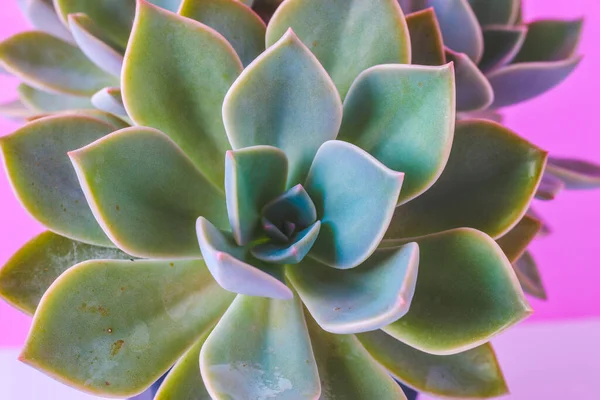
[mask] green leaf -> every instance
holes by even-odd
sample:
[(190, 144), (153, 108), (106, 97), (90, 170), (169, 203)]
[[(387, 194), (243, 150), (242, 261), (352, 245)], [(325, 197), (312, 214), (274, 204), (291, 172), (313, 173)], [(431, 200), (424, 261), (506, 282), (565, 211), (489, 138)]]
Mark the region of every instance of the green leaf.
[(52, 0), (24, 0), (21, 9), (23, 13), (36, 30), (43, 31), (56, 37), (68, 42), (73, 42), (73, 38), (68, 30), (60, 20), (55, 12)]
[(78, 46), (87, 57), (103, 71), (120, 78), (123, 61), (123, 55), (119, 47), (111, 43), (110, 39), (106, 37), (99, 27), (86, 14), (80, 13), (68, 15), (69, 25), (73, 34), (73, 36)]
[(68, 27), (68, 14), (83, 13), (89, 16), (94, 22), (98, 26), (102, 27), (104, 32), (115, 42), (122, 47), (126, 47), (131, 28), (136, 6), (136, 0), (54, 0), (55, 7), (59, 16)]
[(311, 167), (305, 186), (317, 210), (318, 218), (322, 224), (320, 234), (311, 251), (310, 256), (327, 265), (341, 269), (348, 269), (358, 266), (372, 254), (383, 237), (393, 215), (399, 196), (404, 174), (391, 170), (363, 150), (351, 144), (340, 141), (329, 141), (320, 148)]
[(225, 187), (228, 215), (233, 236), (238, 245), (242, 246), (247, 244), (256, 237), (261, 217), (261, 211), (264, 206), (284, 191), (287, 177), (288, 163), (285, 153), (278, 149), (270, 146), (256, 146), (226, 152), (225, 171)]
[(160, 7), (172, 12), (176, 12), (180, 9), (182, 1), (183, 0), (146, 0), (149, 2)]
[(209, 392), (214, 399), (258, 399), (275, 398), (279, 400), (293, 400), (303, 398), (317, 399), (321, 391), (318, 373), (300, 302), (296, 299), (284, 300), (276, 300), (239, 295), (209, 336), (200, 353), (200, 367), (204, 381)]
[(503, 236), (496, 240), (499, 245), (511, 263), (513, 262), (522, 256), (526, 249), (543, 227), (540, 221), (526, 214), (512, 229)]
[(69, 159), (67, 153), (92, 142), (112, 132), (114, 128), (105, 122), (89, 117), (71, 115), (44, 118), (28, 124), (11, 135), (3, 137), (0, 141), (0, 145), (9, 179), (19, 201), (32, 216), (49, 229), (61, 235), (80, 241), (103, 246), (112, 246), (111, 242), (104, 233), (96, 221), (87, 203)]
[(103, 87), (118, 85), (118, 80), (100, 69), (87, 58), (78, 48), (51, 35), (38, 31), (29, 31), (14, 35), (0, 43), (0, 60), (6, 69), (29, 85), (49, 91), (82, 96), (89, 96)]
[(430, 8), (413, 13), (406, 16), (406, 20), (410, 35), (412, 51), (412, 64), (436, 66), (446, 64), (443, 41), (441, 31), (434, 10)]
[(69, 153), (72, 162), (88, 202), (96, 218), (106, 233), (119, 248), (135, 256), (151, 258), (199, 258), (200, 254), (194, 228), (197, 217), (202, 215), (212, 219), (219, 227), (228, 227), (224, 196), (206, 180), (177, 146), (165, 135), (151, 128), (133, 127), (118, 131), (81, 149)]
[(251, 251), (252, 255), (258, 259), (265, 262), (281, 264), (297, 264), (301, 262), (311, 249), (319, 234), (321, 225), (320, 221), (317, 221), (310, 226), (298, 232), (289, 239), (289, 242), (283, 244), (279, 243), (268, 243), (255, 246)]
[(44, 296), (34, 317), (32, 329), (19, 359), (66, 384), (85, 392), (99, 396), (130, 397), (142, 392), (167, 371), (180, 356), (222, 315), (233, 299), (233, 295), (221, 289), (213, 280), (201, 260), (183, 261), (111, 261), (101, 260), (81, 263), (62, 274)]
[(234, 149), (257, 145), (268, 145), (278, 147), (286, 153), (289, 162), (288, 188), (304, 180), (317, 151), (324, 142), (337, 136), (342, 117), (342, 106), (340, 98), (332, 81), (316, 59), (290, 30), (281, 40), (267, 50), (249, 66), (235, 82), (227, 94), (223, 107), (223, 118), (229, 139)]
[(330, 268), (310, 258), (295, 266), (288, 266), (286, 270), (287, 275), (305, 305), (321, 328), (329, 332), (340, 334), (363, 332), (380, 328), (397, 320), (408, 312), (416, 284), (419, 259), (419, 249), (415, 242), (395, 249), (378, 250), (361, 265), (349, 270), (341, 270)]
[(582, 56), (576, 56), (562, 61), (521, 63), (509, 65), (491, 72), (487, 77), (494, 91), (494, 101), (491, 105), (492, 108), (499, 108), (525, 101), (540, 95), (556, 86), (568, 77), (577, 66), (581, 60)]
[(600, 165), (584, 160), (568, 158), (550, 157), (546, 169), (548, 173), (564, 182), (566, 188), (572, 190), (591, 189), (600, 187)]
[(93, 117), (92, 118), (98, 119), (107, 123), (114, 127), (114, 130), (117, 130), (125, 128), (130, 127), (130, 125), (122, 119), (114, 115), (101, 110), (93, 109), (87, 109), (83, 110), (70, 110), (56, 114), (59, 115), (67, 116), (71, 115)]
[(333, 334), (323, 331), (307, 313), (306, 320), (321, 382), (321, 399), (384, 400), (406, 400), (405, 396), (397, 383), (392, 379), (384, 368), (372, 358), (354, 335), (343, 335)]
[(199, 363), (200, 352), (210, 332), (208, 330), (178, 361), (167, 375), (165, 379), (160, 385), (159, 389), (155, 395), (154, 400), (212, 400), (202, 380)]
[(458, 53), (446, 48), (446, 57), (448, 62), (454, 62), (456, 86), (456, 105), (457, 111), (464, 112), (471, 112), (485, 109), (491, 105), (494, 99), (494, 93), (492, 87), (485, 76), (479, 69), (477, 65), (464, 53)]
[(460, 227), (471, 227), (482, 231), (493, 237), (500, 237), (516, 224), (525, 213), (533, 197), (542, 175), (547, 154), (502, 126), (491, 121), (479, 120), (467, 120), (457, 122), (453, 146), (448, 163), (440, 178), (427, 192), (418, 198), (402, 206), (397, 208), (385, 238), (394, 239), (415, 237)]
[(204, 25), (153, 6), (144, 1), (140, 1), (130, 42), (126, 53), (122, 78), (123, 99), (128, 114), (137, 125), (151, 126), (164, 132), (171, 137), (213, 184), (222, 188), (224, 180), (224, 154), (230, 147), (221, 116), (221, 110), (225, 94), (242, 69), (242, 65), (233, 48), (222, 36)]
[(511, 62), (519, 51), (524, 42), (527, 32), (527, 28), (520, 26), (491, 26), (483, 29), (483, 34), (485, 47), (482, 59), (479, 64), (479, 68), (486, 73), (496, 68), (501, 67)]
[(583, 19), (569, 21), (557, 20), (539, 20), (528, 24), (528, 32), (524, 43), (514, 61), (515, 63), (530, 62), (538, 62), (559, 61), (574, 57), (581, 36), (583, 25)]
[(481, 27), (476, 17), (467, 0), (422, 0), (423, 6), (422, 8), (433, 7), (442, 33), (444, 44), (451, 49), (459, 53), (465, 53), (473, 62), (478, 63), (482, 56), (483, 52), (483, 39)]
[(508, 389), (491, 344), (485, 344), (467, 351), (452, 355), (440, 356), (428, 354), (415, 349), (397, 340), (381, 331), (374, 331), (358, 335), (358, 338), (370, 354), (394, 376), (404, 383), (424, 394), (429, 394), (435, 396), (466, 399), (467, 398), (489, 398), (508, 394)]
[(271, 46), (282, 37), (290, 27), (318, 59), (333, 80), (342, 98), (344, 98), (352, 82), (364, 70), (377, 64), (410, 64), (410, 41), (408, 29), (402, 12), (396, 0), (349, 1), (345, 0), (288, 0), (282, 3), (268, 25), (266, 38), (267, 46)]
[(291, 299), (293, 295), (290, 289), (285, 285), (282, 267), (277, 265), (265, 264), (251, 257), (247, 248), (237, 247), (233, 239), (220, 232), (214, 225), (204, 218), (199, 217), (196, 225), (198, 240), (203, 257), (215, 280), (226, 290), (236, 293), (252, 296), (259, 296), (277, 299)]
[(253, 10), (238, 0), (184, 0), (179, 11), (180, 15), (196, 20), (214, 29), (225, 37), (236, 51), (245, 67), (265, 50), (265, 43), (266, 25)]
[(131, 257), (117, 249), (95, 246), (72, 240), (48, 231), (33, 238), (17, 251), (0, 270), (0, 296), (6, 301), (23, 312), (33, 315), (42, 296), (54, 281), (65, 271), (74, 265), (84, 261), (95, 259), (131, 259)]
[(399, 202), (404, 203), (426, 191), (439, 177), (449, 157), (455, 124), (455, 99), (454, 70), (451, 64), (439, 67), (403, 65), (389, 65), (373, 67), (360, 74), (351, 87), (344, 103), (344, 117), (338, 138), (354, 144), (368, 152), (389, 168), (406, 173)]
[(521, 6), (521, 0), (468, 0), (468, 1), (480, 24), (484, 27), (491, 25), (512, 25), (516, 22)]
[(513, 267), (521, 286), (526, 293), (541, 300), (547, 300), (547, 295), (541, 279), (539, 271), (536, 263), (530, 252), (526, 251), (513, 265)]
[(94, 108), (90, 101), (89, 97), (85, 97), (59, 94), (43, 91), (27, 85), (22, 82), (17, 89), (20, 99), (30, 109), (43, 113), (49, 113), (77, 109), (83, 109)]
[(526, 300), (516, 277), (508, 260), (498, 245), (487, 234), (468, 228), (459, 228), (419, 239), (420, 254), (419, 271), (415, 293), (408, 313), (402, 318), (382, 330), (408, 345), (422, 351), (432, 354), (445, 355), (458, 353), (471, 349), (489, 341), (492, 337), (530, 315), (532, 311)]
[(108, 113), (123, 116), (127, 116), (127, 112), (124, 107), (121, 94), (121, 89), (114, 87), (109, 87), (101, 90), (94, 94), (91, 99), (92, 104), (97, 108)]

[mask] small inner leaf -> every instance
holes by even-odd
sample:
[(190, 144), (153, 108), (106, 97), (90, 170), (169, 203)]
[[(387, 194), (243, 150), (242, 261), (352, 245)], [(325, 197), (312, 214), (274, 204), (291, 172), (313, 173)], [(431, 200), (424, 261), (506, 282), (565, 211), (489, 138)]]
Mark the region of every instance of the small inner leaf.
[(314, 224), (308, 227), (292, 236), (288, 235), (288, 242), (284, 244), (269, 243), (258, 245), (251, 250), (252, 255), (258, 259), (269, 263), (286, 264), (297, 264), (303, 260), (312, 247), (318, 236), (321, 225), (320, 221), (316, 221)]

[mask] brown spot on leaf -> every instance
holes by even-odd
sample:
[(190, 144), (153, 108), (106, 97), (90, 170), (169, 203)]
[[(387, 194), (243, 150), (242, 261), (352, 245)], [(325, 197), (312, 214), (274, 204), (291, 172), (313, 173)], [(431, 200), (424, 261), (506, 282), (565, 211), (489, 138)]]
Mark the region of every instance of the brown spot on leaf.
[(174, 267), (174, 263), (170, 263), (170, 266), (173, 267)]
[(118, 340), (112, 344), (111, 349), (111, 356), (115, 356), (119, 353), (121, 349), (124, 344), (124, 340)]
[(108, 386), (110, 386), (110, 383), (107, 381), (105, 381), (105, 385)]
[(333, 311), (338, 311), (342, 308), (339, 307), (337, 307), (333, 309), (335, 310)]
[(102, 306), (98, 306), (97, 308), (101, 315), (106, 316), (108, 315), (108, 311), (103, 307)]
[(108, 333), (112, 333), (113, 332), (112, 328), (108, 328), (107, 331)]
[(120, 289), (121, 291), (125, 291), (127, 289), (125, 287), (121, 287)]
[(120, 211), (120, 209), (119, 205), (116, 205), (115, 207), (116, 211)]

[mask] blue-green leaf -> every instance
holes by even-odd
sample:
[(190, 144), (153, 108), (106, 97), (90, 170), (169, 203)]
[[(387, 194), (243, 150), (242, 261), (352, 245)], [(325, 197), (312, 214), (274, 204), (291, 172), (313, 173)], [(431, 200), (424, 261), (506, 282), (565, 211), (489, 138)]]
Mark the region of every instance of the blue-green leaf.
[(20, 100), (31, 109), (41, 113), (51, 113), (61, 111), (72, 110), (91, 109), (93, 106), (90, 101), (89, 97), (75, 96), (63, 94), (58, 94), (37, 89), (22, 83), (17, 88)]
[(265, 262), (281, 264), (296, 264), (300, 263), (311, 249), (318, 236), (321, 225), (320, 220), (310, 226), (300, 231), (290, 238), (288, 243), (269, 243), (258, 245), (251, 250), (253, 256)]
[(354, 144), (368, 152), (389, 168), (406, 174), (399, 202), (404, 203), (426, 191), (439, 177), (449, 157), (453, 137), (455, 118), (455, 97), (454, 72), (452, 64), (438, 67), (403, 65), (389, 65), (373, 67), (360, 74), (351, 87), (344, 102), (344, 115), (339, 138)]
[(510, 63), (519, 51), (524, 42), (527, 32), (527, 28), (522, 26), (491, 26), (483, 29), (483, 33), (485, 48), (479, 67), (482, 71), (487, 72)]
[(378, 250), (361, 265), (349, 270), (341, 270), (330, 268), (314, 260), (307, 258), (299, 264), (286, 267), (287, 275), (305, 305), (321, 328), (329, 332), (340, 334), (363, 332), (380, 328), (397, 320), (408, 312), (416, 284), (419, 259), (419, 249), (417, 244), (412, 243), (395, 249)]
[(196, 20), (214, 29), (225, 37), (236, 51), (245, 67), (265, 50), (265, 40), (266, 26), (257, 14), (250, 8), (237, 0), (184, 0), (179, 10), (180, 15)]
[(490, 106), (494, 99), (494, 93), (492, 87), (486, 77), (479, 69), (477, 65), (464, 53), (458, 53), (446, 48), (446, 57), (448, 61), (454, 61), (456, 85), (456, 105), (457, 111), (464, 112), (469, 112), (481, 110)]
[(372, 254), (383, 237), (393, 215), (399, 196), (404, 174), (391, 170), (363, 150), (351, 144), (340, 141), (329, 141), (320, 148), (315, 158), (306, 181), (305, 187), (317, 209), (318, 219), (322, 221), (321, 231), (310, 256), (332, 267), (346, 269), (358, 266)]
[(72, 43), (73, 39), (69, 31), (61, 21), (55, 11), (52, 0), (23, 0), (21, 6), (21, 8), (23, 13), (34, 27), (37, 30), (43, 31), (63, 40)]
[(133, 127), (118, 131), (81, 149), (69, 153), (81, 186), (96, 218), (108, 236), (122, 249), (132, 255), (149, 258), (200, 258), (200, 252), (195, 233), (195, 220), (201, 215), (209, 218), (220, 227), (224, 228), (228, 226), (224, 195), (209, 183), (177, 146), (164, 134), (151, 128)]
[[(232, 292), (253, 296), (260, 296), (278, 299), (291, 299), (293, 295), (290, 289), (285, 285), (282, 267), (265, 264), (250, 257), (248, 249), (237, 246), (232, 238), (227, 237), (205, 218), (199, 217), (196, 225), (198, 240), (203, 257), (210, 271), (217, 282), (225, 289)], [(253, 264), (246, 263), (245, 260)]]
[(564, 182), (566, 188), (571, 190), (590, 189), (600, 187), (600, 164), (594, 163), (579, 159), (570, 158), (550, 157), (546, 169), (547, 172)]
[(154, 127), (169, 135), (211, 182), (219, 187), (223, 187), (225, 154), (230, 148), (221, 116), (221, 111), (226, 92), (242, 70), (242, 64), (231, 45), (219, 34), (201, 23), (169, 12), (140, 0), (131, 39), (126, 53), (122, 78), (122, 95), (128, 114), (136, 124)]
[(214, 399), (267, 399), (271, 398), (281, 400), (312, 399), (320, 398), (321, 388), (317, 369), (300, 302), (297, 298), (286, 300), (277, 300), (239, 295), (209, 336), (200, 353), (200, 366), (203, 379), (209, 392)]
[(293, 29), (300, 39), (318, 59), (332, 79), (343, 98), (354, 80), (363, 70), (378, 64), (409, 64), (411, 59), (410, 37), (404, 16), (396, 0), (349, 1), (345, 0), (287, 0), (280, 5), (267, 28), (267, 46), (271, 46), (281, 38), (289, 28)]
[(223, 118), (229, 139), (234, 149), (257, 145), (270, 145), (282, 149), (288, 157), (289, 167), (288, 187), (302, 182), (319, 147), (326, 141), (336, 138), (342, 118), (342, 104), (334, 84), (317, 60), (295, 35), (291, 30), (281, 40), (267, 50), (250, 65), (235, 82), (227, 94), (223, 107)]
[(91, 99), (92, 104), (97, 108), (105, 112), (121, 116), (127, 116), (127, 112), (124, 107), (121, 95), (121, 89), (114, 87), (109, 87), (101, 90), (94, 94)]
[(468, 0), (468, 1), (480, 24), (485, 27), (489, 25), (513, 25), (517, 20), (521, 5), (521, 0)]
[(281, 194), (285, 189), (285, 184), (287, 179), (288, 163), (285, 153), (275, 147), (267, 146), (254, 146), (234, 151), (228, 151), (226, 156), (225, 169), (225, 188), (228, 214), (233, 236), (238, 245), (242, 246), (253, 240), (260, 222), (262, 208), (269, 202)]
[(557, 20), (541, 20), (535, 21), (527, 25), (528, 29), (526, 38), (519, 52), (514, 60), (514, 63), (533, 62), (544, 62), (565, 60), (574, 56), (581, 37), (583, 25), (583, 19), (569, 21)]

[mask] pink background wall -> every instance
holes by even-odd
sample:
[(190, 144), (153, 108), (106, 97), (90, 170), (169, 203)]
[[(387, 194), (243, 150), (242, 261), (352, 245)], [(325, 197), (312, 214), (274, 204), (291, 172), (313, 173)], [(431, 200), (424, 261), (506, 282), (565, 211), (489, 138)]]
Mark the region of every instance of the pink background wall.
[[(600, 44), (600, 3), (596, 0), (525, 0), (525, 19), (557, 17), (564, 18), (586, 17), (583, 41), (579, 50), (586, 56), (577, 71), (564, 83), (549, 94), (506, 111), (507, 125), (539, 146), (557, 155), (576, 156), (600, 163), (600, 129), (599, 124), (600, 102), (597, 97), (600, 92)], [(540, 265), (549, 296), (548, 302), (530, 300), (536, 311), (530, 321), (600, 317), (600, 257), (597, 252), (600, 235), (600, 190), (593, 192), (567, 192), (551, 203), (538, 202), (537, 207), (554, 229), (552, 236), (538, 240), (533, 246), (533, 252)], [(0, 266), (23, 244), (43, 229), (25, 213), (12, 195), (3, 170), (0, 177)], [(0, 301), (0, 347), (19, 346), (28, 331), (29, 319)], [(17, 10), (16, 1), (4, 0), (0, 17), (0, 40), (28, 28)], [(16, 80), (0, 75), (0, 103), (15, 98)], [(5, 135), (13, 131), (18, 125), (0, 119), (0, 134)]]

